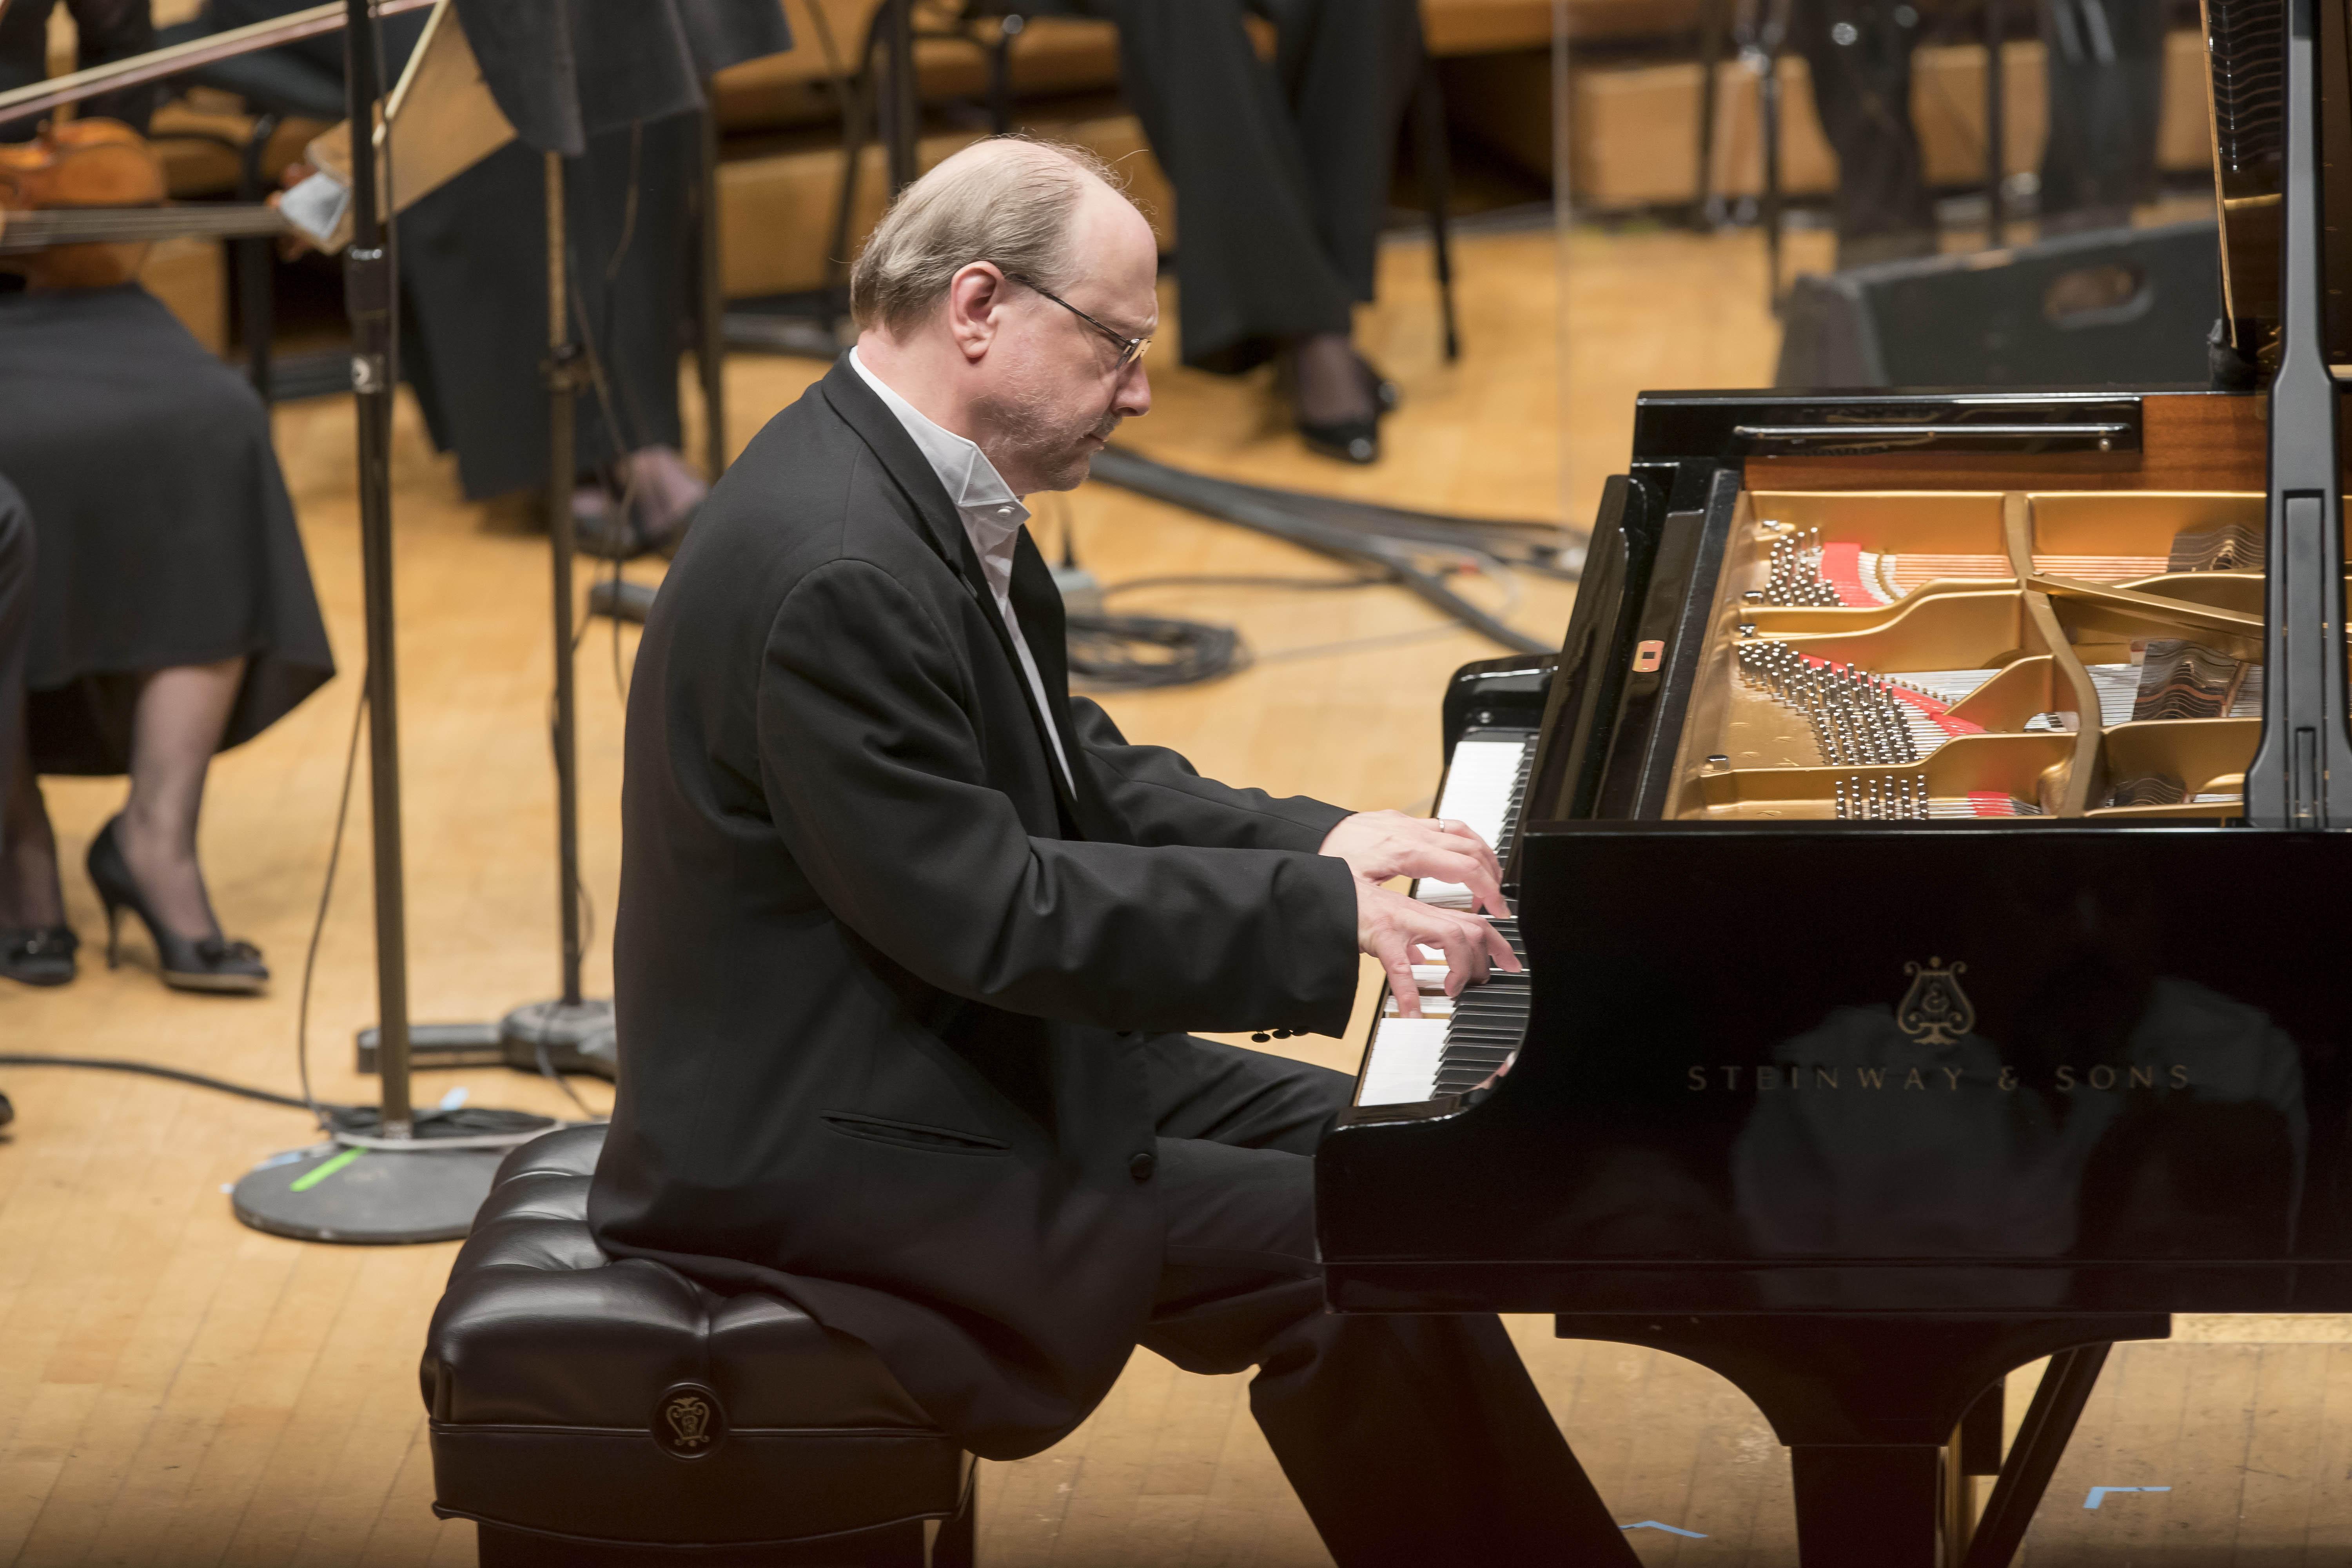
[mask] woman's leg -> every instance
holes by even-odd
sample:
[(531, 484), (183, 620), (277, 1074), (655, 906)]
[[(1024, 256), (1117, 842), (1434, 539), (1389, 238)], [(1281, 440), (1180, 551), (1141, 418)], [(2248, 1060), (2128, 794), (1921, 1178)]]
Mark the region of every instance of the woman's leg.
[(240, 658), (206, 665), (179, 667), (155, 671), (145, 681), (135, 705), (131, 759), (131, 793), (116, 833), (124, 859), (153, 914), (173, 931), (193, 940), (221, 934), (210, 906), (197, 858), (196, 829), (207, 768), (223, 735), (243, 678), (246, 660)]
[(0, 931), (43, 930), (64, 922), (54, 840), (30, 760), (24, 683), (28, 658), (37, 569), (35, 523), (18, 494), (0, 478)]
[(26, 750), (19, 739), (9, 777), (0, 782), (5, 799), (0, 799), (0, 930), (39, 930), (62, 924), (65, 920), (55, 839)]

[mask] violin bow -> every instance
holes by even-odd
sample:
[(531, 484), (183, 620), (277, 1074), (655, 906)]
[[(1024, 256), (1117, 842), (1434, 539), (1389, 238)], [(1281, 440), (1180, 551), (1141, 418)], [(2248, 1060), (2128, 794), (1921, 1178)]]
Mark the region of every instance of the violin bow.
[[(194, 39), (128, 58), (0, 92), (0, 123), (24, 119), (100, 93), (164, 79), (206, 64), (342, 29), (348, 14), (341, 0), (331, 0), (302, 11)], [(431, 6), (436, 0), (375, 0), (374, 15), (385, 17)]]

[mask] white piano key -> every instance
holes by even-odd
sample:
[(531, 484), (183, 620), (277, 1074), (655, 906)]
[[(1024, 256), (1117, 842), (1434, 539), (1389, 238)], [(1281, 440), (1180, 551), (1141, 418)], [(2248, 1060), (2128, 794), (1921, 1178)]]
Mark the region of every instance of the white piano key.
[[(1450, 1016), (1454, 1006), (1454, 1000), (1443, 994), (1423, 992), (1419, 997), (1423, 1017), (1443, 1017)], [(1384, 1019), (1401, 1016), (1394, 998), (1391, 994), (1384, 997), (1381, 1015)]]
[[(1492, 847), (1501, 843), (1513, 794), (1529, 743), (1528, 738), (1515, 736), (1506, 739), (1466, 738), (1457, 742), (1433, 816), (1465, 822)], [(1413, 896), (1430, 903), (1467, 910), (1473, 906), (1470, 891), (1462, 884), (1425, 879), (1417, 883)]]
[(1441, 1017), (1409, 1018), (1383, 1017), (1377, 1026), (1356, 1101), (1360, 1107), (1418, 1103), (1431, 1099), (1444, 1047), (1447, 1020)]

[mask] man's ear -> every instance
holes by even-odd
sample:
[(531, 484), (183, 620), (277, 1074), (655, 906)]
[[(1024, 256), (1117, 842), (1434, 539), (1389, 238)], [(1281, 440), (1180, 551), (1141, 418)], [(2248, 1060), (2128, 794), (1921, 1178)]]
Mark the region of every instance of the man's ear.
[(1000, 328), (1008, 284), (999, 270), (991, 263), (974, 262), (960, 269), (950, 279), (945, 306), (950, 335), (968, 362), (977, 362), (985, 355)]

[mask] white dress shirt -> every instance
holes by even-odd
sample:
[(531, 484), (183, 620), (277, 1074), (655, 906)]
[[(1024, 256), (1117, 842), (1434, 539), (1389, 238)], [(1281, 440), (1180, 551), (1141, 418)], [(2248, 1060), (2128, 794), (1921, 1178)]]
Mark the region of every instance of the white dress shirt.
[(1008, 590), (1019, 531), (1031, 515), (976, 444), (929, 419), (866, 368), (853, 346), (848, 358), (853, 368), (898, 419), (935, 472), (955, 507), (982, 564), (983, 573), (1045, 727), (1048, 742), (1066, 780), (1075, 785), (1040, 673), (1011, 605)]

